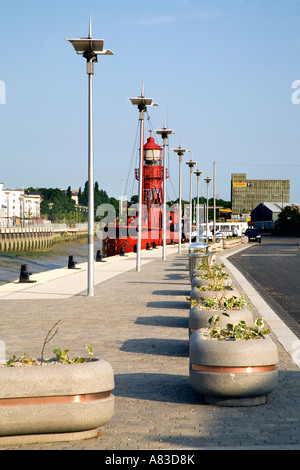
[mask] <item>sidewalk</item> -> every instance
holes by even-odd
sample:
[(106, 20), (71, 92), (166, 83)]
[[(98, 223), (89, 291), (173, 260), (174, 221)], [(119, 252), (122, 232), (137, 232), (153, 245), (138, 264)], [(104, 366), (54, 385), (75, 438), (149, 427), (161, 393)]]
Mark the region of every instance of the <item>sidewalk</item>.
[(188, 326), (189, 304), (186, 299), (190, 292), (187, 248), (179, 256), (176, 247), (167, 247), (167, 261), (161, 261), (161, 249), (143, 252), (141, 272), (135, 272), (135, 256), (116, 257), (105, 263), (95, 263), (95, 297), (86, 297), (86, 266), (75, 272), (66, 269), (33, 276), (38, 282), (27, 287), (17, 284), (0, 288), (0, 338), (5, 344), (7, 358), (27, 352), (31, 357), (38, 357), (46, 334), (56, 321), (61, 320), (58, 334), (46, 348), (45, 357), (51, 357), (54, 347), (69, 348), (71, 356), (84, 355), (86, 342), (95, 348), (95, 356), (102, 357), (112, 365), (115, 375), (115, 415), (110, 422), (100, 429), (100, 437), (83, 441), (3, 446), (0, 449), (91, 450), (155, 450), (276, 449), (300, 449), (300, 381), (299, 366), (291, 359), (290, 341), (295, 339), (242, 276), (225, 258), (237, 250), (229, 250), (218, 255), (219, 260), (223, 260), (231, 272), (236, 287), (252, 301), (254, 315), (267, 315), (273, 338), (278, 346), (280, 361), (279, 387), (269, 395), (266, 405), (254, 407), (225, 408), (205, 405), (200, 397), (189, 386), (189, 355)]

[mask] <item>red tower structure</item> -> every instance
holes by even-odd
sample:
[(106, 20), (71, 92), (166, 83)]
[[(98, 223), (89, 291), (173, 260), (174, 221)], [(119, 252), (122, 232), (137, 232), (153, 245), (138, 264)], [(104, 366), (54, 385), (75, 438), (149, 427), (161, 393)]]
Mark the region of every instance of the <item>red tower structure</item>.
[[(161, 210), (164, 198), (163, 189), (163, 172), (162, 147), (156, 144), (154, 139), (151, 134), (143, 148), (143, 170), (142, 193), (143, 215), (143, 227), (149, 230), (154, 238), (161, 238)], [(135, 168), (135, 176), (138, 181), (139, 179), (139, 170)]]
[[(163, 193), (163, 148), (156, 144), (150, 130), (150, 135), (143, 147), (142, 192), (142, 235), (141, 246), (143, 250), (149, 246), (162, 245), (162, 219), (163, 203), (165, 195)], [(129, 252), (135, 251), (135, 246), (137, 242), (136, 238), (130, 236), (137, 222), (137, 214), (134, 216), (128, 216), (127, 220), (128, 222), (126, 227), (116, 226), (116, 239), (107, 237), (103, 242), (103, 250), (104, 256), (112, 256), (120, 253), (120, 251)], [(169, 214), (168, 229), (174, 225), (174, 216), (177, 224), (178, 213), (174, 214)], [(135, 178), (139, 181), (139, 169), (135, 169)], [(167, 243), (175, 236), (168, 236)], [(124, 233), (128, 234), (124, 239)], [(167, 168), (166, 170), (166, 179), (167, 177)]]

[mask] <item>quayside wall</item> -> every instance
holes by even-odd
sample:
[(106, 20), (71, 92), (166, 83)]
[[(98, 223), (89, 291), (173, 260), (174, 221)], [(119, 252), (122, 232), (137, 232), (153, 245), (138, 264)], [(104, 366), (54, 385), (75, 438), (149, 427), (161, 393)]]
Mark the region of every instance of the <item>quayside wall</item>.
[(49, 227), (36, 227), (32, 228), (0, 228), (0, 253), (24, 251), (34, 251), (50, 249), (53, 243), (53, 229)]

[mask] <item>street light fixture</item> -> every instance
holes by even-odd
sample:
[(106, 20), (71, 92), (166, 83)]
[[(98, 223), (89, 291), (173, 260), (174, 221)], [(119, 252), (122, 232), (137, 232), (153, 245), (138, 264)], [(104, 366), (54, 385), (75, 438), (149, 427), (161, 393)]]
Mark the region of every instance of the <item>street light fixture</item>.
[(192, 225), (192, 176), (193, 168), (197, 163), (197, 162), (192, 160), (192, 152), (190, 160), (185, 162), (189, 167), (190, 169), (190, 200), (189, 227), (189, 243), (191, 243)]
[(98, 55), (113, 55), (113, 51), (103, 49), (104, 40), (92, 39), (91, 16), (90, 14), (89, 31), (89, 38), (65, 39), (72, 44), (77, 54), (82, 55), (87, 61), (88, 87), (88, 291), (87, 289), (88, 296), (94, 296), (94, 160), (93, 137), (93, 86), (94, 64), (97, 60)]
[(199, 179), (200, 175), (204, 172), (199, 170), (199, 164), (197, 167), (197, 170), (194, 171), (194, 175), (195, 173), (197, 177), (197, 199), (196, 216), (197, 236), (198, 238), (199, 236), (199, 222), (200, 224), (199, 215)]
[(164, 151), (163, 158), (163, 219), (162, 223), (163, 235), (163, 241), (162, 260), (165, 261), (166, 259), (166, 153), (167, 139), (169, 135), (174, 134), (175, 134), (173, 130), (169, 129), (168, 130), (166, 126), (166, 122), (164, 119), (164, 128), (155, 131), (159, 136), (160, 134), (163, 140), (163, 147)]
[(206, 213), (206, 230), (207, 244), (208, 242), (208, 212), (208, 208), (209, 192), (209, 184), (212, 179), (207, 176), (208, 177), (204, 178), (204, 182), (205, 180), (207, 184), (207, 196)]
[(180, 144), (178, 148), (174, 148), (173, 151), (178, 154), (179, 160), (179, 221), (178, 248), (178, 253), (181, 254), (181, 250), (182, 232), (182, 201), (181, 203), (182, 197), (182, 185), (181, 181), (182, 175), (182, 157), (184, 153), (188, 152), (188, 150), (184, 148), (183, 149), (181, 144), (182, 144), (180, 139)]
[(142, 193), (143, 171), (143, 158), (144, 136), (144, 114), (147, 110), (147, 106), (158, 106), (158, 104), (153, 102), (152, 98), (145, 98), (144, 93), (144, 84), (143, 82), (141, 96), (133, 98), (129, 98), (132, 104), (138, 107), (139, 112), (140, 128), (140, 147), (139, 170), (139, 180), (138, 203), (138, 224), (137, 231), (138, 229), (137, 248), (136, 267), (136, 271), (141, 271), (141, 247), (142, 225)]

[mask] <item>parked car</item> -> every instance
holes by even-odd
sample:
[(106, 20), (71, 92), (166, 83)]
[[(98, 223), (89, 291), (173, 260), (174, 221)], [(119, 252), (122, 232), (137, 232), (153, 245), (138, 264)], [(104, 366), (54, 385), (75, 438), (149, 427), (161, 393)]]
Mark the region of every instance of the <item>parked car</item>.
[(261, 235), (258, 229), (256, 228), (249, 228), (245, 231), (245, 235), (246, 237), (247, 235), (249, 243), (251, 241), (256, 241), (260, 243), (261, 243)]

